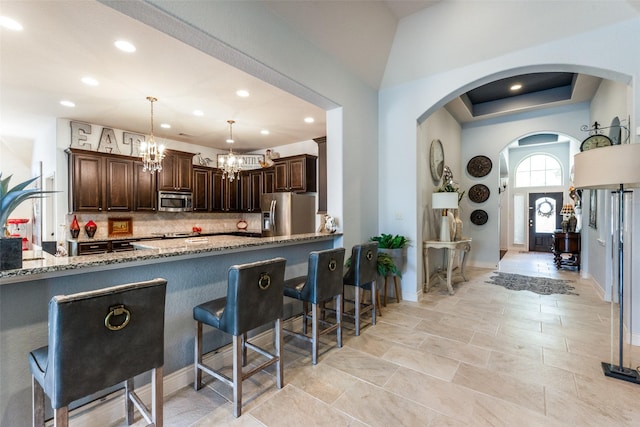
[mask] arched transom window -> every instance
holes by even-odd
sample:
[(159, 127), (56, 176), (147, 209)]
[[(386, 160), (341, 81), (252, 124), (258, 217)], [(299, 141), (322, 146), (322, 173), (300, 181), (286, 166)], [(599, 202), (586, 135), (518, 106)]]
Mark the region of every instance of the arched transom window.
[(515, 177), (515, 187), (533, 187), (556, 186), (562, 185), (562, 169), (559, 161), (550, 155), (542, 154), (532, 154), (522, 160), (516, 168)]

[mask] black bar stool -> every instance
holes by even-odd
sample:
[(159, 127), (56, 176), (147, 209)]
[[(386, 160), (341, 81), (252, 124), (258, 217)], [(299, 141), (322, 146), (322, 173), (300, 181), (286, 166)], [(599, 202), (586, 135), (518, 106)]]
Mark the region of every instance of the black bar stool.
[[(94, 291), (52, 297), (49, 306), (49, 345), (29, 352), (29, 363), (32, 376), (33, 400), (33, 425), (44, 427), (45, 423), (45, 394), (50, 398), (54, 413), (54, 423), (56, 427), (68, 425), (68, 406), (73, 402), (125, 381), (125, 396), (128, 425), (134, 424), (134, 406), (141, 412), (147, 423), (159, 427), (163, 426), (163, 410), (164, 317), (165, 309), (166, 279), (155, 279), (150, 281), (121, 285)], [(147, 408), (135, 392), (133, 379), (136, 375), (152, 370), (152, 390), (151, 411)]]
[[(271, 365), (276, 363), (276, 382), (278, 389), (283, 387), (283, 370), (281, 360), (283, 303), (283, 291), (286, 259), (280, 258), (229, 267), (227, 296), (198, 305), (193, 310), (193, 316), (196, 322), (195, 357), (195, 377), (194, 386), (197, 391), (202, 387), (202, 371), (233, 387), (234, 416), (238, 418), (241, 414), (242, 390), (242, 381)], [(202, 363), (203, 350), (202, 329), (203, 323), (233, 336), (233, 373), (231, 378)], [(247, 332), (275, 321), (274, 336), (274, 353), (269, 352), (247, 341)], [(268, 358), (265, 362), (244, 373), (242, 369), (246, 362), (246, 351), (247, 347)]]
[[(325, 334), (336, 331), (338, 347), (342, 347), (342, 318), (343, 268), (345, 251), (344, 247), (321, 251), (311, 252), (309, 256), (307, 276), (303, 276), (285, 281), (284, 292), (285, 296), (303, 301), (302, 328), (302, 333), (298, 333), (291, 330), (284, 329), (285, 332), (303, 339), (312, 343), (312, 363), (317, 365), (319, 336)], [(335, 298), (336, 316), (336, 323), (332, 323), (319, 319), (319, 304)], [(311, 319), (312, 329), (311, 338), (307, 334), (307, 319)], [(310, 317), (307, 310), (309, 302), (312, 307)], [(323, 329), (318, 328), (320, 323), (327, 327)]]
[[(352, 314), (343, 310), (343, 316), (354, 317), (355, 325), (355, 335), (359, 336), (360, 332), (362, 315), (370, 311), (372, 316), (371, 324), (376, 325), (376, 301), (379, 307), (379, 296), (376, 288), (377, 272), (377, 261), (378, 243), (374, 241), (353, 246), (352, 250), (350, 266), (344, 276), (343, 283), (346, 286), (353, 286), (355, 289), (355, 295), (354, 300), (348, 300), (343, 298), (345, 302), (349, 302), (354, 304), (354, 313)], [(361, 303), (361, 290), (371, 290), (371, 304)]]

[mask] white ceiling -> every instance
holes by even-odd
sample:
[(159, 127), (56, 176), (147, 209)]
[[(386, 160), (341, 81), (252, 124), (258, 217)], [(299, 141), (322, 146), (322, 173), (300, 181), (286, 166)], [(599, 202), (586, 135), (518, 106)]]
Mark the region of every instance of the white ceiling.
[[(26, 1), (0, 0), (0, 14), (18, 20), (25, 27), (19, 33), (0, 28), (0, 138), (8, 145), (23, 144), (25, 140), (35, 139), (43, 127), (57, 117), (96, 124), (146, 134), (150, 131), (150, 107), (147, 96), (159, 98), (154, 105), (154, 133), (156, 137), (224, 149), (228, 131), (227, 119), (237, 120), (233, 130), (236, 150), (249, 151), (308, 140), (326, 135), (324, 110), (257, 79), (102, 4), (94, 1)], [(398, 18), (428, 5), (430, 1), (285, 2), (268, 1), (274, 11), (307, 28), (305, 32), (312, 42), (342, 58), (347, 58), (364, 43), (376, 42), (387, 46), (362, 64), (347, 64), (370, 75), (362, 76), (377, 88), (382, 75)], [(335, 44), (336, 37), (319, 37), (314, 31), (339, 16), (344, 34), (353, 33), (348, 21), (353, 14), (376, 21), (387, 21), (386, 31), (370, 31), (376, 39), (339, 38), (342, 43)], [(127, 55), (113, 47), (114, 40), (127, 39), (136, 45), (138, 51)], [(312, 22), (304, 18), (308, 6), (323, 15)], [(99, 80), (99, 87), (89, 87), (79, 81), (85, 75)], [(247, 89), (252, 95), (248, 98), (240, 98), (235, 93), (237, 89)], [(63, 107), (59, 103), (63, 98), (77, 104), (74, 108)], [(302, 121), (306, 116), (315, 117), (315, 123), (307, 124)], [(203, 111), (205, 116), (197, 117), (191, 113), (196, 109)], [(160, 123), (170, 123), (171, 129), (163, 130)], [(267, 137), (259, 133), (264, 129), (271, 131)], [(335, 14), (336, 10), (345, 8), (344, 13)]]
[[(69, 0), (53, 1), (0, 0), (0, 15), (10, 16), (23, 24), (24, 30), (16, 33), (0, 28), (0, 143), (17, 146), (35, 138), (46, 123), (50, 125), (56, 116), (146, 134), (150, 128), (150, 108), (146, 96), (155, 96), (159, 100), (154, 106), (154, 135), (158, 137), (223, 149), (228, 135), (227, 119), (234, 119), (235, 150), (251, 151), (308, 140), (326, 135), (325, 110), (270, 85), (94, 0), (73, 1)], [(378, 89), (382, 80), (399, 19), (439, 3), (431, 0), (341, 0), (288, 1), (263, 0), (270, 10), (320, 49), (326, 51), (373, 88)], [(135, 54), (125, 54), (114, 48), (113, 42), (121, 37), (137, 45)], [(92, 76), (101, 82), (98, 87), (88, 87), (79, 81), (83, 76)], [(248, 89), (252, 95), (248, 98), (238, 98), (235, 93), (237, 89)], [(73, 100), (77, 107), (70, 109), (58, 104), (61, 99)], [(308, 116), (315, 117), (315, 124), (309, 125), (301, 121)], [(196, 117), (191, 113), (196, 109), (204, 111), (204, 117)], [(160, 123), (169, 123), (173, 127), (168, 131), (160, 128)], [(473, 119), (454, 112), (461, 122)], [(260, 135), (261, 129), (269, 129), (270, 136)]]

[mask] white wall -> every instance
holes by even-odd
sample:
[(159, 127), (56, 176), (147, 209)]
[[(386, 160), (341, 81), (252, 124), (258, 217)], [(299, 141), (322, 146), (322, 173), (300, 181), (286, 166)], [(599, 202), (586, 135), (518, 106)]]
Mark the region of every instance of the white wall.
[[(571, 2), (570, 7), (554, 2), (517, 3), (525, 13), (512, 4), (479, 2), (484, 9), (480, 11), (473, 3), (459, 3), (441, 2), (424, 13), (414, 15), (400, 22), (385, 74), (385, 86), (380, 92), (380, 153), (385, 162), (401, 164), (420, 152), (416, 149), (415, 120), (430, 115), (456, 96), (470, 89), (497, 79), (528, 72), (557, 71), (580, 72), (630, 85), (632, 104), (629, 112), (633, 130), (640, 119), (640, 85), (633, 84), (640, 78), (640, 49), (637, 42), (640, 26), (637, 10), (625, 2), (616, 2), (616, 8), (607, 7), (606, 2)], [(508, 142), (535, 131), (557, 131), (581, 141), (584, 137), (579, 127), (591, 122), (587, 105), (531, 113), (526, 116), (513, 116), (506, 121), (496, 120), (463, 127), (461, 162), (464, 166), (473, 155), (485, 154), (497, 165), (500, 152)], [(496, 220), (498, 203), (489, 208), (489, 222), (482, 229), (470, 227), (467, 234), (474, 238), (471, 263), (479, 266), (494, 267), (498, 260), (499, 234)], [(419, 180), (414, 168), (408, 167), (380, 182), (381, 197), (402, 186), (412, 187), (411, 182)], [(564, 21), (561, 37), (547, 39), (544, 31), (539, 31), (550, 19)], [(397, 207), (391, 207), (381, 198), (381, 228), (387, 226), (385, 222)], [(482, 23), (483, 30), (476, 32), (471, 28), (450, 25), (453, 15), (458, 22)], [(579, 16), (592, 21), (588, 16), (596, 11), (599, 21), (591, 29), (585, 28)], [(499, 181), (498, 171), (495, 167), (484, 181), (496, 189)], [(405, 200), (407, 210), (421, 211), (420, 199)], [(474, 183), (465, 176), (463, 186), (468, 187)], [(512, 22), (520, 22), (526, 20), (523, 30)], [(479, 44), (483, 47), (470, 53), (471, 47)], [(633, 264), (638, 264), (640, 255), (635, 255)], [(621, 21), (612, 23), (616, 13)], [(509, 48), (499, 52), (503, 44)], [(511, 31), (518, 27), (517, 36)], [(577, 23), (567, 27), (566, 22)]]
[[(525, 212), (521, 212), (525, 220), (520, 231), (528, 238), (529, 233), (528, 226), (528, 202), (530, 193), (551, 192), (563, 192), (563, 200), (562, 204), (572, 203), (567, 192), (570, 186), (570, 171), (572, 160), (570, 157), (569, 141), (565, 141), (554, 144), (546, 145), (539, 147), (534, 146), (513, 148), (509, 149), (509, 169), (513, 172), (510, 180), (508, 198), (502, 199), (509, 207), (509, 211), (515, 212), (513, 198), (517, 193), (525, 196)], [(562, 169), (562, 184), (557, 186), (535, 187), (516, 187), (515, 172), (520, 162), (525, 158), (534, 154), (544, 154), (549, 155), (558, 160)], [(529, 245), (528, 239), (524, 245), (515, 245), (512, 240), (508, 242), (508, 248), (514, 250), (521, 250), (528, 251)], [(515, 228), (516, 226), (513, 221), (509, 221), (508, 227), (510, 227), (509, 233), (512, 237), (516, 232)], [(550, 253), (550, 260), (552, 256)]]
[(105, 2), (126, 14), (228, 63), (327, 110), (328, 208), (342, 226), (345, 248), (365, 240), (378, 232), (378, 184), (377, 161), (378, 157), (377, 110), (378, 104), (376, 92), (354, 76), (332, 58), (297, 34), (289, 25), (259, 2), (217, 2), (185, 1), (177, 2), (153, 0), (149, 2)]
[[(432, 140), (439, 139), (443, 145), (445, 165), (449, 166), (454, 176), (454, 182), (459, 183), (462, 173), (460, 161), (461, 143), (461, 126), (445, 109), (439, 109), (418, 126), (416, 163), (417, 183), (417, 201), (418, 211), (414, 224), (407, 219), (413, 220), (411, 212), (404, 202), (412, 198), (408, 185), (395, 188), (393, 192), (381, 194), (380, 201), (380, 211), (386, 214), (381, 219), (381, 232), (392, 234), (402, 234), (410, 238), (412, 244), (408, 251), (407, 270), (403, 275), (402, 292), (404, 299), (417, 300), (422, 290), (422, 284), (425, 280), (423, 269), (423, 258), (422, 240), (436, 240), (439, 217), (431, 208), (431, 196), (442, 184), (442, 180), (435, 182), (432, 177), (430, 167), (430, 149)], [(380, 178), (382, 182), (397, 172), (395, 167), (387, 167), (386, 155), (380, 155)], [(430, 264), (432, 271), (442, 266), (442, 252), (430, 250)], [(384, 205), (396, 206), (392, 218), (386, 217), (390, 212), (384, 209)]]
[[(604, 190), (597, 191), (597, 228), (588, 227), (590, 191), (596, 190), (585, 190), (583, 197), (583, 216), (586, 220), (583, 230), (582, 238), (584, 273), (595, 280), (607, 300), (610, 298), (612, 286), (611, 278), (612, 266), (611, 262), (604, 262), (611, 259), (609, 255), (612, 250), (611, 231), (611, 199), (608, 191)], [(611, 81), (603, 81), (599, 87), (591, 103), (590, 110), (590, 126), (597, 121), (602, 127), (609, 127), (612, 119), (617, 116), (628, 127), (630, 93), (627, 85)], [(606, 129), (604, 133), (608, 135), (610, 130)], [(624, 130), (621, 137), (626, 138)], [(626, 249), (631, 249), (628, 244)], [(632, 140), (634, 135), (630, 135)]]
[[(588, 105), (582, 104), (576, 106), (555, 108), (542, 112), (526, 113), (510, 117), (501, 121), (495, 120), (464, 126), (462, 133), (462, 159), (464, 164), (477, 155), (485, 155), (491, 159), (494, 167), (486, 177), (474, 178), (465, 173), (462, 186), (467, 189), (477, 183), (483, 183), (491, 189), (490, 199), (480, 207), (488, 213), (489, 219), (485, 225), (477, 226), (470, 223), (468, 216), (463, 219), (469, 224), (468, 233), (474, 240), (469, 260), (470, 264), (492, 268), (496, 267), (499, 260), (500, 237), (499, 208), (500, 197), (497, 191), (500, 181), (498, 168), (500, 152), (512, 141), (533, 133), (554, 131), (578, 137), (580, 128), (588, 119)], [(569, 160), (566, 147), (560, 160), (564, 159), (566, 191), (568, 190)], [(512, 196), (517, 193), (528, 193), (529, 190), (522, 191), (513, 188), (514, 181), (510, 180), (510, 205), (512, 209)], [(463, 203), (468, 213), (479, 207), (465, 199)], [(517, 163), (518, 155), (513, 150), (510, 154), (510, 168)]]
[[(31, 160), (34, 142), (30, 140), (10, 138), (11, 140), (0, 137), (0, 170), (3, 180), (12, 175), (10, 182), (10, 188), (35, 176), (31, 172)], [(19, 205), (11, 214), (11, 218), (31, 218), (31, 202), (26, 202)]]

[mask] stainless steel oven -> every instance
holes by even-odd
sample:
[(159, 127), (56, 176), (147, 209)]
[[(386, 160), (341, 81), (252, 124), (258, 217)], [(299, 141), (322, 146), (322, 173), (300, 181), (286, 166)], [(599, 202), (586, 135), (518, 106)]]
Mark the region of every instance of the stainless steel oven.
[(191, 192), (172, 192), (160, 191), (158, 194), (158, 211), (171, 212), (188, 212), (193, 210), (192, 199), (193, 197)]

